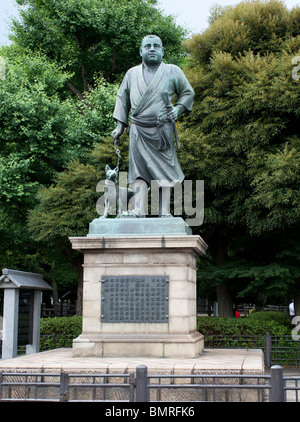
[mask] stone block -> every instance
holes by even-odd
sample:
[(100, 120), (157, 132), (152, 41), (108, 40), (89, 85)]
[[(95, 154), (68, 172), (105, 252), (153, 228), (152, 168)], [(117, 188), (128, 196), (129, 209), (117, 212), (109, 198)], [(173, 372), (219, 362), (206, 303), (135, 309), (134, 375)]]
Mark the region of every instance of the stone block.
[(149, 258), (148, 254), (142, 253), (126, 253), (128, 254), (123, 254), (123, 263), (126, 264), (138, 264), (136, 265), (147, 264), (148, 262), (148, 258)]
[[(118, 356), (136, 356), (171, 357), (182, 356), (197, 357), (203, 348), (203, 341), (200, 333), (195, 341), (196, 317), (196, 256), (205, 253), (206, 245), (199, 236), (180, 234), (162, 236), (105, 236), (101, 237), (91, 236), (87, 238), (70, 238), (73, 248), (82, 251), (84, 256), (83, 321), (83, 332), (79, 343), (75, 340), (73, 344), (74, 350), (74, 355), (80, 356), (81, 351), (86, 357), (89, 353), (95, 357), (98, 352), (105, 356)], [(169, 281), (168, 310), (168, 321), (160, 323), (148, 322), (144, 323), (138, 322), (127, 323), (121, 320), (115, 323), (101, 321), (101, 280), (103, 276), (167, 276)], [(82, 346), (86, 340), (86, 349)], [(181, 335), (186, 336), (183, 342)], [(136, 336), (129, 340), (129, 336)], [(106, 302), (106, 315), (108, 306)]]
[(101, 300), (101, 282), (99, 281), (88, 283), (90, 282), (86, 281), (83, 284), (83, 294), (84, 300), (88, 301), (89, 300)]
[(192, 230), (181, 217), (175, 217), (173, 218), (164, 219), (158, 218), (127, 218), (105, 219), (98, 218), (93, 220), (90, 224), (88, 237), (92, 237), (124, 236), (138, 236), (145, 235), (150, 236), (157, 235), (161, 236), (168, 235), (192, 235)]
[(174, 333), (178, 333), (182, 334), (190, 332), (194, 330), (196, 324), (193, 317), (192, 319), (188, 316), (180, 316), (182, 317), (176, 316), (170, 316), (169, 321), (169, 328), (170, 332)]
[(90, 332), (94, 333), (95, 332), (99, 332), (101, 327), (100, 320), (100, 315), (98, 318), (96, 314), (96, 316), (88, 317), (84, 317), (83, 319), (82, 326), (83, 332), (87, 333)]

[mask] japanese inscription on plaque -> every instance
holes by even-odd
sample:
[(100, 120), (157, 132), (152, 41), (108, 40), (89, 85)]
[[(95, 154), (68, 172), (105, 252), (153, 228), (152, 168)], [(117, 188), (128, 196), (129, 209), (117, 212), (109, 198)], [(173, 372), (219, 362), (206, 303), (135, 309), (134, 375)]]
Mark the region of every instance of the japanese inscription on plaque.
[(151, 322), (155, 323), (160, 322), (168, 322), (169, 292), (169, 278), (166, 276), (102, 276), (101, 309), (101, 318), (102, 322)]

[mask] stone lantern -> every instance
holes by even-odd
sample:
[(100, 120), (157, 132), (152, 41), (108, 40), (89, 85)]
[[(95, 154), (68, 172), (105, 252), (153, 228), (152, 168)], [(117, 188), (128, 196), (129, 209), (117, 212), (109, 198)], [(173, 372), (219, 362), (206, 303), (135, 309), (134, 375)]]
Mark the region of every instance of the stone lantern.
[(43, 276), (41, 274), (19, 271), (8, 269), (3, 269), (0, 279), (0, 288), (4, 290), (3, 328), (2, 341), (2, 359), (9, 359), (17, 356), (18, 337), (22, 336), (22, 340), (26, 346), (26, 354), (36, 353), (39, 352), (40, 336), (40, 319), (42, 295), (42, 290), (52, 290), (51, 286), (43, 280)]

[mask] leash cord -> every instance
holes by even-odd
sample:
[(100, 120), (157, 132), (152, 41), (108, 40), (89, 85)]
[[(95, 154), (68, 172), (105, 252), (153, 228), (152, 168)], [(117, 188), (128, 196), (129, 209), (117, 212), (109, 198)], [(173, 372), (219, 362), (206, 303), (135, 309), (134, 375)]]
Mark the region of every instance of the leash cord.
[(121, 158), (121, 154), (119, 148), (117, 146), (118, 138), (115, 138), (114, 140), (114, 144), (115, 152), (118, 158), (117, 165), (118, 169), (119, 167), (120, 160)]

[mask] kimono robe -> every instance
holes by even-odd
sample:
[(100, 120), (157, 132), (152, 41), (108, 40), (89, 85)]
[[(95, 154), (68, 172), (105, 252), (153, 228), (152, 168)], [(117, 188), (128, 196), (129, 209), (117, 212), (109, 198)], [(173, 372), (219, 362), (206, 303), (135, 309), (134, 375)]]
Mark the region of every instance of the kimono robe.
[(168, 181), (171, 186), (178, 181), (183, 182), (184, 175), (179, 164), (174, 143), (174, 134), (175, 124), (167, 119), (167, 106), (176, 92), (177, 96), (177, 104), (183, 105), (187, 111), (191, 111), (194, 97), (194, 91), (180, 68), (171, 64), (166, 64), (162, 62), (158, 68), (150, 84), (146, 85), (143, 74), (143, 64), (132, 68), (128, 71), (123, 80), (118, 93), (113, 118), (128, 126), (129, 112), (131, 116), (131, 122), (129, 134), (129, 163), (128, 184), (139, 178), (145, 180), (149, 185), (152, 180)]

